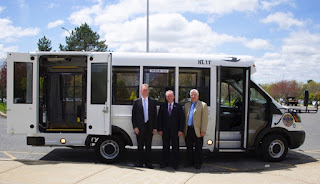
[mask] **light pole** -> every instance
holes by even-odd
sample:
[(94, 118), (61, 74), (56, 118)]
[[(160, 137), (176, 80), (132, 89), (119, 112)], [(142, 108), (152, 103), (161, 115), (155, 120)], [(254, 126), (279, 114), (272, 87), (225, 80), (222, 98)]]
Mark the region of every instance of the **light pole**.
[(149, 52), (149, 0), (147, 0), (147, 23), (146, 38), (146, 52)]
[(68, 29), (67, 29), (63, 27), (61, 27), (62, 29), (67, 31), (71, 37), (71, 34)]

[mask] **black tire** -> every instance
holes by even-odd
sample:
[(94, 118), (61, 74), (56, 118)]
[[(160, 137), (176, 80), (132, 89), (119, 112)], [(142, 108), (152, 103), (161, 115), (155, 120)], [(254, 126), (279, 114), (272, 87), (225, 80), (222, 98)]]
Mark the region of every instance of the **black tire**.
[(105, 137), (100, 137), (95, 147), (95, 149), (96, 153), (101, 161), (105, 163), (114, 163), (119, 161), (124, 150), (125, 145), (124, 144), (122, 140), (117, 136), (109, 136)]
[(270, 134), (272, 135), (267, 135), (263, 140), (262, 142), (260, 154), (261, 154), (263, 160), (265, 161), (278, 162), (283, 160), (286, 156), (288, 152), (288, 142), (286, 138), (285, 139), (282, 135), (274, 134)]

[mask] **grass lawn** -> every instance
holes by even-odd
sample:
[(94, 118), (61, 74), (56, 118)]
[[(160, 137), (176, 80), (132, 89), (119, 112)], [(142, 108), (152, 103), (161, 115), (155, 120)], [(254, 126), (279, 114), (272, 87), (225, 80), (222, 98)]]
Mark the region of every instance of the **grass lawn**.
[(6, 103), (4, 103), (0, 102), (0, 111), (4, 113), (6, 113), (7, 108)]

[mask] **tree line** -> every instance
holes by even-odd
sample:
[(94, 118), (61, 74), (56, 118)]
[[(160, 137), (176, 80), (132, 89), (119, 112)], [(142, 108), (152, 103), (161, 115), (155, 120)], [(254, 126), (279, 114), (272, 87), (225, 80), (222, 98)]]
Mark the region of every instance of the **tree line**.
[(308, 80), (307, 83), (298, 83), (297, 81), (293, 80), (289, 81), (287, 80), (283, 80), (278, 82), (270, 84), (265, 84), (261, 85), (262, 88), (275, 99), (277, 100), (281, 98), (285, 100), (289, 98), (289, 97), (293, 97), (297, 99), (304, 99), (304, 92), (307, 91), (309, 92), (309, 101), (315, 100), (318, 101), (320, 100), (320, 83), (318, 83), (312, 80)]
[[(107, 47), (108, 47), (105, 43), (106, 40), (98, 40), (100, 39), (100, 35), (96, 32), (95, 32), (90, 28), (88, 24), (85, 23), (71, 31), (71, 34), (68, 30), (69, 36), (66, 36), (65, 41), (66, 41), (66, 45), (64, 45), (60, 44), (59, 47), (60, 51), (98, 51), (102, 52), (107, 51)], [(51, 51), (52, 49), (51, 44), (51, 40), (43, 36), (37, 43), (39, 52), (40, 51)]]

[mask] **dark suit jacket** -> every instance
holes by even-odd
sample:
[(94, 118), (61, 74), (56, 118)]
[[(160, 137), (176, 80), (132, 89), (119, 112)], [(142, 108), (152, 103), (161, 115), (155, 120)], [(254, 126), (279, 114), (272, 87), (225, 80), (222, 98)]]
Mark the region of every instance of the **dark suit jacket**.
[(174, 103), (173, 108), (171, 114), (171, 116), (169, 116), (168, 107), (168, 103), (166, 102), (167, 103), (163, 103), (160, 107), (158, 115), (158, 120), (157, 129), (158, 131), (162, 131), (168, 129), (170, 129), (176, 132), (180, 131), (183, 132), (184, 130), (184, 125), (185, 121), (184, 116), (184, 112), (181, 105), (176, 103)]
[[(143, 125), (145, 124), (143, 107), (142, 100), (142, 98), (137, 98), (139, 99), (134, 100), (133, 104), (132, 115), (132, 121), (133, 129), (137, 127), (140, 131), (144, 131), (145, 126)], [(148, 98), (148, 110), (149, 126), (149, 130), (151, 131), (156, 128), (156, 120), (157, 114), (156, 105), (156, 101), (149, 97)]]

